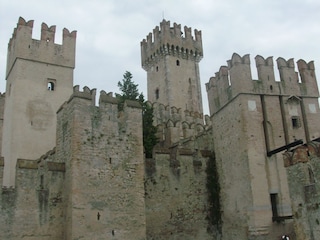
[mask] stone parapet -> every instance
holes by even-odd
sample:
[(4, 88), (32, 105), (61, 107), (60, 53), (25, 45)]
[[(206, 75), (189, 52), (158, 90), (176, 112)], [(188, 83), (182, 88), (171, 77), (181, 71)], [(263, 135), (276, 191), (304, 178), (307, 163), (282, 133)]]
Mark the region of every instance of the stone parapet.
[(33, 24), (34, 20), (26, 21), (21, 17), (20, 17), (17, 25), (8, 44), (8, 50), (7, 67), (6, 76), (8, 76), (13, 67), (15, 63), (16, 59), (22, 59), (51, 64), (71, 68), (75, 68), (75, 55), (76, 35), (76, 31), (70, 32), (68, 29), (64, 28), (63, 32), (62, 45), (54, 43), (55, 37), (55, 33), (56, 27), (54, 26), (48, 27), (48, 25), (42, 22), (41, 29), (41, 39), (39, 40), (32, 39)]
[(297, 62), (298, 72), (295, 71), (295, 65), (293, 59), (286, 60), (282, 58), (278, 58), (276, 62), (279, 71), (280, 79), (278, 80), (275, 79), (274, 67), (272, 57), (269, 57), (265, 59), (259, 55), (255, 57), (258, 76), (256, 80), (252, 78), (249, 55), (247, 54), (242, 57), (236, 53), (234, 53), (228, 62), (228, 66), (221, 66), (218, 72), (212, 77), (206, 85), (206, 89), (208, 94), (210, 113), (213, 114), (218, 111), (239, 94), (249, 94), (283, 96), (296, 96), (318, 98), (319, 94), (313, 61), (307, 63), (301, 59)]
[(184, 26), (184, 34), (181, 30), (181, 25), (174, 23), (173, 27), (170, 27), (170, 21), (163, 20), (160, 24), (160, 29), (158, 25), (153, 31), (153, 34), (149, 33), (145, 39), (141, 42), (141, 49), (142, 67), (147, 71), (161, 56), (170, 55), (175, 56), (187, 59), (191, 59), (198, 62), (202, 59), (203, 55), (202, 42), (201, 31), (195, 30), (194, 33), (194, 38), (191, 33), (191, 28)]

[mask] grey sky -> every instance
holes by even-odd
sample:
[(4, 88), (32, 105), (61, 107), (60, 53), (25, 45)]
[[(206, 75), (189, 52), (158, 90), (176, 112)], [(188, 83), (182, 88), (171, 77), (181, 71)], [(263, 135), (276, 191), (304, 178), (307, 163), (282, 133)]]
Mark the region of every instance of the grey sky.
[[(256, 70), (253, 58), (258, 55), (265, 57), (274, 56), (274, 62), (279, 56), (286, 59), (294, 58), (295, 62), (301, 58), (307, 62), (315, 60), (316, 73), (319, 79), (320, 59), (320, 1), (316, 0), (183, 0), (79, 0), (30, 0), (26, 1), (14, 0), (0, 0), (0, 91), (5, 92), (5, 74), (7, 46), (9, 40), (20, 16), (27, 20), (35, 20), (33, 31), (33, 38), (40, 39), (40, 26), (43, 21), (49, 26), (56, 25), (56, 42), (61, 43), (62, 29), (77, 30), (77, 52), (74, 85), (79, 84), (81, 88), (85, 86), (108, 92), (119, 92), (117, 82), (121, 80), (123, 73), (127, 70), (133, 74), (133, 80), (139, 85), (139, 89), (147, 96), (146, 89), (146, 72), (141, 68), (140, 49), (140, 41), (162, 21), (163, 17), (167, 20), (186, 26), (202, 31), (204, 57), (200, 63), (200, 73), (202, 85), (202, 92), (205, 109), (207, 100), (205, 84), (235, 52), (242, 56), (250, 53), (252, 74), (256, 78)], [(280, 78), (276, 70), (276, 79)]]

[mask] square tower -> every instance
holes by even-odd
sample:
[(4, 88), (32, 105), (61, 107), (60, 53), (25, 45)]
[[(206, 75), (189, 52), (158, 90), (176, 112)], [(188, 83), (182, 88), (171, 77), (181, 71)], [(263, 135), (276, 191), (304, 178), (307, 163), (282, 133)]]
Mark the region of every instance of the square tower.
[(156, 102), (173, 107), (174, 106), (183, 110), (201, 113), (203, 112), (199, 70), (199, 63), (203, 56), (201, 31), (194, 30), (194, 38), (191, 33), (191, 28), (184, 27), (184, 34), (181, 30), (181, 25), (174, 23), (173, 27), (170, 27), (170, 21), (163, 20), (160, 24), (160, 28), (158, 26), (141, 43), (141, 54), (142, 66), (147, 72), (148, 100), (152, 102)]
[(55, 30), (55, 26), (48, 27), (45, 23), (42, 23), (41, 30), (41, 40), (32, 39), (33, 20), (27, 21), (20, 17), (17, 25), (9, 42), (8, 47), (6, 78), (6, 89), (3, 130), (2, 143), (2, 154), (4, 158), (5, 166), (4, 171), (3, 186), (10, 187), (15, 187), (15, 169), (18, 158), (33, 160), (38, 158), (44, 153), (51, 149), (55, 146), (56, 134), (56, 112), (62, 103), (68, 99), (72, 93), (73, 85), (73, 72), (75, 65), (75, 53), (76, 31), (70, 32), (66, 29), (63, 30), (63, 41), (62, 45), (54, 44)]
[(283, 152), (293, 147), (319, 137), (320, 133), (319, 121), (320, 115), (318, 99), (319, 95), (313, 62), (307, 63), (302, 60), (297, 61), (298, 72), (295, 71), (293, 59), (286, 60), (278, 57), (277, 62), (280, 78), (276, 82), (272, 57), (265, 59), (259, 55), (255, 59), (259, 78), (253, 81), (251, 72), (249, 55), (241, 56), (235, 53), (228, 62), (228, 66), (222, 66), (215, 76), (211, 78), (207, 86), (208, 97), (213, 131), (214, 147), (220, 176), (223, 230), (224, 239), (275, 239), (282, 234), (292, 235), (293, 227), (293, 214), (291, 204), (287, 173), (283, 163)]

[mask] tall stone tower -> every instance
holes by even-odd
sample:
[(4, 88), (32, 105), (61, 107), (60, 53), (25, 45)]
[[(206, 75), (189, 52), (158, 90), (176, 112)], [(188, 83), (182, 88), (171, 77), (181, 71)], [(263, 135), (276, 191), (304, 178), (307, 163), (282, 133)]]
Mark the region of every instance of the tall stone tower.
[(20, 17), (18, 23), (8, 44), (8, 50), (6, 76), (6, 90), (2, 146), (2, 152), (5, 164), (3, 186), (10, 187), (15, 187), (15, 171), (17, 159), (21, 158), (29, 160), (33, 160), (38, 158), (44, 153), (51, 149), (55, 146), (56, 132), (56, 112), (63, 102), (69, 98), (73, 90), (73, 72), (75, 65), (75, 53), (76, 31), (70, 32), (66, 29), (63, 30), (63, 41), (62, 45), (54, 44), (55, 32), (55, 26), (48, 27), (45, 23), (42, 23), (41, 30), (41, 40), (32, 39), (33, 19), (27, 22)]
[(151, 32), (141, 43), (141, 49), (142, 67), (147, 71), (148, 91), (148, 100), (152, 102), (157, 102), (165, 105), (174, 106), (182, 110), (203, 113), (199, 71), (199, 62), (203, 56), (202, 42), (201, 35), (201, 31), (194, 30), (194, 38), (191, 33), (191, 28), (184, 27), (184, 34), (181, 30), (181, 25), (174, 23), (173, 27), (170, 27), (170, 21), (163, 20), (160, 24), (160, 28), (157, 26), (153, 31), (153, 36)]
[(265, 59), (259, 55), (255, 59), (259, 80), (252, 80), (249, 55), (241, 56), (234, 54), (228, 62), (228, 66), (222, 66), (215, 76), (211, 78), (207, 86), (208, 97), (213, 131), (214, 147), (220, 175), (223, 230), (224, 239), (276, 239), (285, 234), (292, 236), (293, 226), (293, 213), (291, 205), (287, 176), (283, 161), (283, 152), (302, 143), (305, 143), (320, 136), (320, 128), (318, 123), (320, 116), (318, 99), (319, 95), (313, 62), (307, 64), (303, 59), (297, 62), (299, 72), (295, 72), (295, 65), (292, 58), (287, 61), (282, 58), (277, 58), (280, 79), (276, 82), (272, 57)]

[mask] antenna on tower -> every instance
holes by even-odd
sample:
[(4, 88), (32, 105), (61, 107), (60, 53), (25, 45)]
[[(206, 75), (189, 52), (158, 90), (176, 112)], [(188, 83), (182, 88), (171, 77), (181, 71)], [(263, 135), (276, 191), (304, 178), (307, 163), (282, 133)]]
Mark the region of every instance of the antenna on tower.
[(164, 11), (162, 11), (162, 16), (164, 21)]

